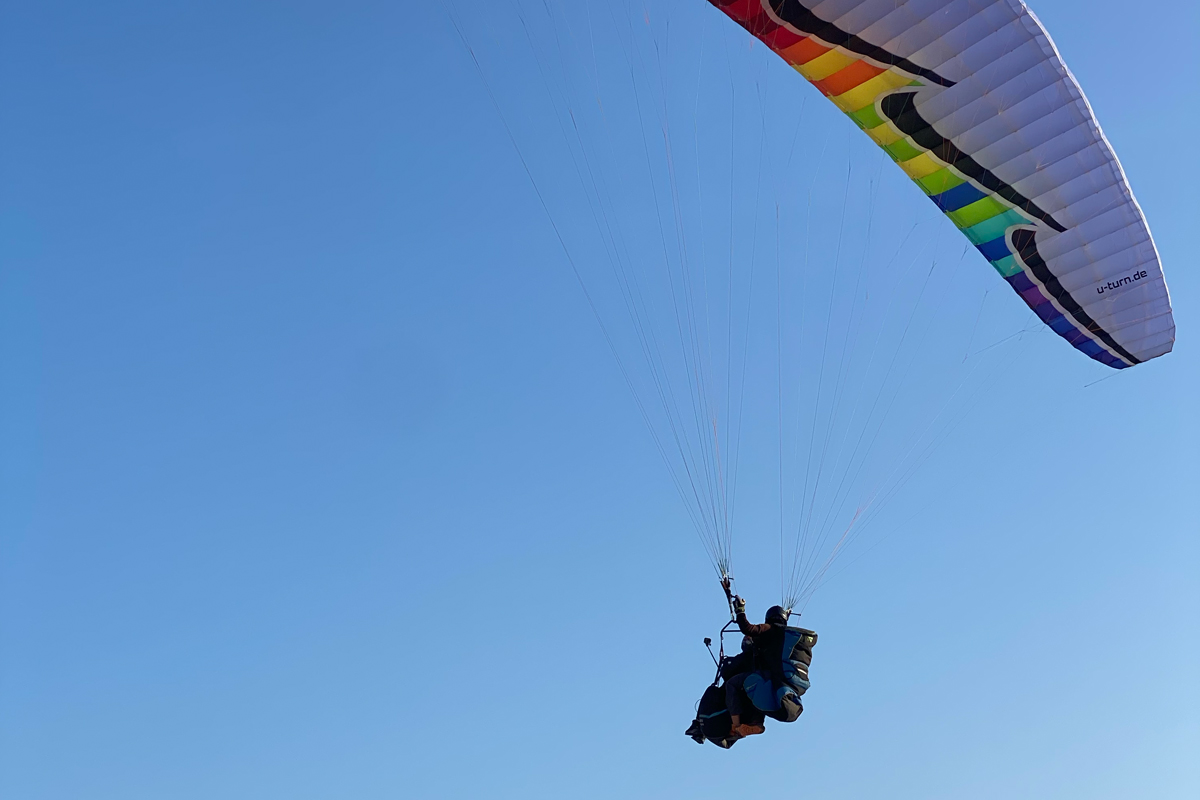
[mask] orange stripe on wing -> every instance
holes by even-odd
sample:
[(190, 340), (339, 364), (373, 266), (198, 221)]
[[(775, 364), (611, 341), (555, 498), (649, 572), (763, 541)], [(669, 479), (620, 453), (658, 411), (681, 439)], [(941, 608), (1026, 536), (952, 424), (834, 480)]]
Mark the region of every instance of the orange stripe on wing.
[(849, 91), (885, 71), (884, 67), (878, 67), (860, 59), (823, 79), (812, 83), (826, 96), (837, 96)]
[(793, 65), (804, 64), (822, 55), (832, 49), (822, 45), (810, 38), (806, 38), (791, 46), (776, 52), (789, 63)]

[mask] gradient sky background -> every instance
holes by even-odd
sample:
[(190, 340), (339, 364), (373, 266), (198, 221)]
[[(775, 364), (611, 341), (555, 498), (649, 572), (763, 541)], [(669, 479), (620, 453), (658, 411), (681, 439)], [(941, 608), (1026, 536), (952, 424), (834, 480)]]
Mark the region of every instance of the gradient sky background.
[[(475, 70), (437, 3), (6, 3), (0, 28), (0, 746), (0, 794), (6, 798), (649, 798), (805, 795), (826, 798), (1193, 798), (1200, 794), (1200, 513), (1196, 509), (1200, 444), (1200, 281), (1192, 248), (1198, 223), (1195, 84), (1200, 16), (1193, 3), (1041, 0), (1034, 5), (1091, 100), (1151, 223), (1171, 287), (1179, 336), (1174, 354), (1091, 387), (1106, 372), (1051, 336), (1037, 336), (996, 402), (980, 407), (929, 466), (922, 485), (945, 487), (914, 523), (887, 535), (819, 594), (804, 619), (821, 633), (804, 717), (726, 753), (681, 736), (712, 667), (699, 642), (721, 625), (724, 608), (707, 562)], [(916, 189), (896, 179), (880, 202), (918, 207)], [(770, 593), (747, 578), (752, 612)], [(813, 124), (848, 126), (830, 105)]]

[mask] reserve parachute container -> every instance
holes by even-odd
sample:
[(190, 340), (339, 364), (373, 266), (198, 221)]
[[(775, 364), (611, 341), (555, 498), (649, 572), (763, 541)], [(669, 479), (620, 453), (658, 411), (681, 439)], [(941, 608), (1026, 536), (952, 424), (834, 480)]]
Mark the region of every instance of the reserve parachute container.
[(1175, 327), (1159, 257), (1146, 222), (1117, 159), (1080, 88), (1040, 21), (1018, 0), (708, 0), (774, 51), (843, 111), (905, 171), (1048, 326), (1083, 354), (1119, 370), (1171, 351)]

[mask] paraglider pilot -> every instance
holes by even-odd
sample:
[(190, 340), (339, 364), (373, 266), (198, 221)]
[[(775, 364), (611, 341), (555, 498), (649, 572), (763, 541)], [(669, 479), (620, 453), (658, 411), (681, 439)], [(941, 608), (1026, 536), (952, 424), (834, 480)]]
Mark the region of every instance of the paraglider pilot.
[[(778, 684), (782, 682), (781, 668), (783, 643), (789, 614), (780, 606), (772, 606), (767, 612), (763, 624), (750, 624), (745, 612), (745, 600), (736, 595), (731, 595), (730, 601), (739, 630), (750, 639), (752, 645), (753, 663), (751, 669), (731, 677), (725, 683), (727, 707), (731, 716), (732, 732), (739, 736), (762, 734), (765, 729), (761, 723), (743, 724), (740, 717), (754, 710), (744, 688), (744, 683), (751, 673), (756, 671)], [(727, 593), (730, 587), (723, 580)]]
[[(804, 710), (800, 699), (810, 687), (808, 672), (817, 635), (814, 631), (788, 626), (790, 611), (780, 605), (769, 608), (762, 624), (753, 624), (746, 618), (746, 602), (732, 592), (730, 579), (724, 576), (722, 581), (733, 620), (722, 629), (722, 637), (733, 624), (743, 633), (741, 653), (725, 657), (723, 645), (720, 658), (712, 657), (718, 668), (716, 677), (697, 702), (697, 715), (685, 733), (698, 743), (710, 742), (726, 750), (743, 737), (764, 733), (764, 720), (767, 716), (784, 723), (794, 722)], [(710, 646), (712, 640), (705, 638), (705, 645)]]

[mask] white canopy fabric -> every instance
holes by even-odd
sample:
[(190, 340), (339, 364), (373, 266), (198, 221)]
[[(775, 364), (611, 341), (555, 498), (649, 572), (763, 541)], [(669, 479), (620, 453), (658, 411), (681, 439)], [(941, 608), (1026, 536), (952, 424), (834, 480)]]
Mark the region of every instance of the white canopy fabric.
[(1115, 368), (1125, 368), (1170, 352), (1175, 329), (1160, 260), (1145, 219), (1119, 163), (1082, 92), (1041, 23), (1020, 0), (708, 0), (766, 44), (854, 120), (928, 195), (1048, 326), (1086, 355)]

